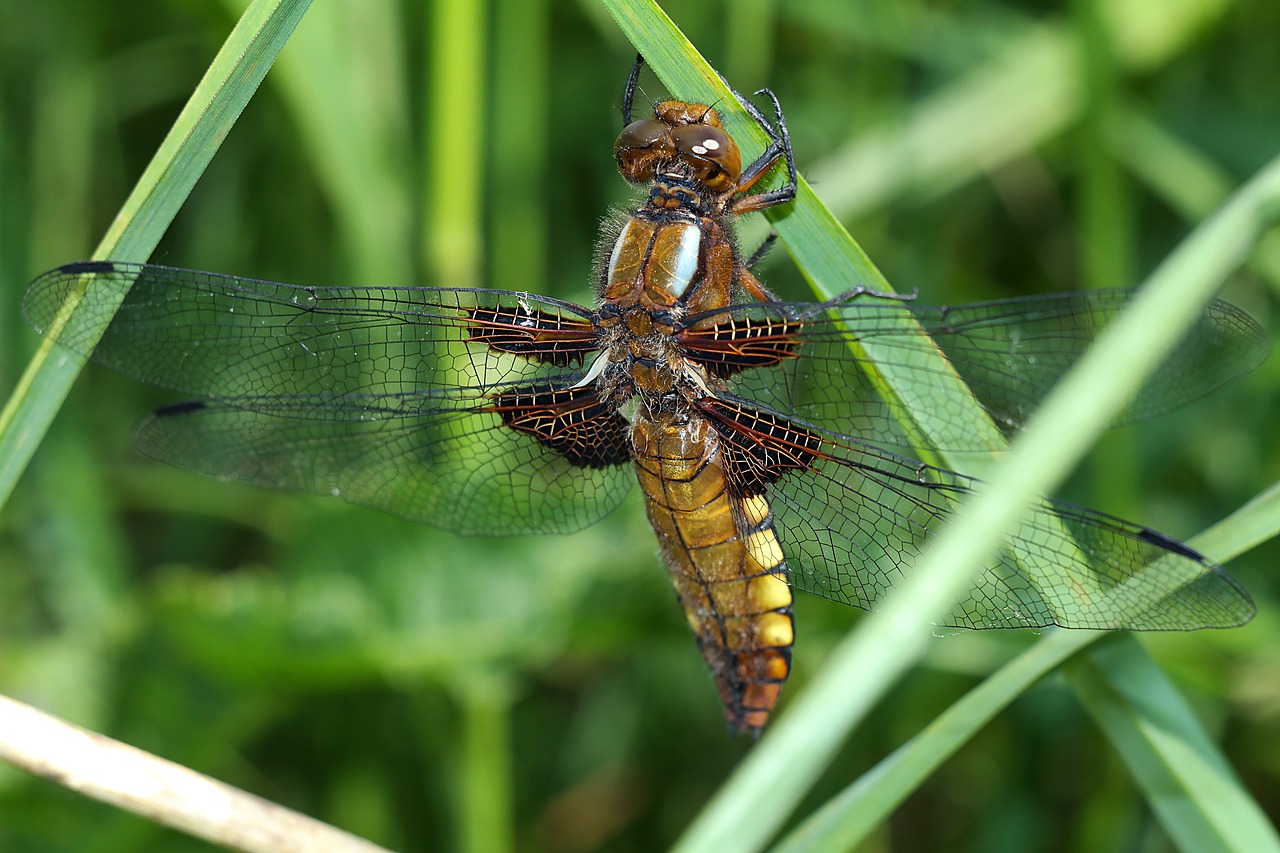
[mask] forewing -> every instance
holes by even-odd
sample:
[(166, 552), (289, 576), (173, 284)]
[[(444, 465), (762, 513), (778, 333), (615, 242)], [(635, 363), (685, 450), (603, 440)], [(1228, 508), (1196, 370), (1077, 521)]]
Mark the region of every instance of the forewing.
[[(270, 408), (273, 399), (299, 396), (336, 401), (347, 395), (415, 396), (430, 392), (433, 406), (445, 398), (472, 401), (492, 388), (537, 379), (576, 379), (595, 342), (590, 312), (570, 303), (506, 291), (392, 287), (306, 287), (161, 266), (104, 262), (83, 262), (62, 267), (35, 279), (23, 299), (23, 314), (38, 331), (55, 334), (59, 343), (135, 379), (201, 397), (241, 400)], [(91, 332), (113, 310), (115, 314), (100, 341)], [(79, 294), (79, 305), (66, 326), (58, 319)]]
[[(745, 304), (691, 320), (681, 336), (689, 356), (729, 379), (735, 394), (832, 430), (896, 450), (912, 446), (884, 399), (875, 378), (877, 371), (894, 368), (896, 387), (929, 404), (930, 419), (948, 439), (934, 446), (946, 451), (983, 451), (991, 448), (966, 439), (974, 433), (967, 420), (972, 401), (949, 398), (951, 383), (940, 382), (932, 355), (940, 349), (990, 416), (1007, 433), (1020, 428), (1044, 397), (1102, 330), (1132, 299), (1134, 291), (1092, 291), (1016, 299), (954, 307), (930, 307), (862, 295), (829, 303)], [(1269, 354), (1269, 341), (1260, 326), (1237, 307), (1216, 299), (1210, 303), (1183, 341), (1114, 423), (1118, 424), (1158, 415), (1185, 405), (1251, 370)], [(874, 340), (882, 346), (874, 363), (861, 358), (859, 342)]]
[[(593, 522), (617, 505), (630, 484), (624, 419), (600, 405), (589, 388), (571, 392), (597, 342), (590, 314), (569, 303), (505, 291), (412, 288), (310, 288), (151, 265), (86, 262), (60, 268), (35, 280), (24, 298), (23, 312), (37, 329), (57, 335), (58, 342), (136, 379), (200, 396), (201, 402), (168, 407), (140, 425), (136, 442), (143, 453), (183, 467), (266, 486), (330, 495), (463, 533), (526, 533), (574, 530)], [(554, 442), (513, 422), (499, 403), (512, 397), (523, 400), (522, 418), (551, 426)], [(112, 310), (116, 312), (101, 339), (94, 342), (92, 331)], [(66, 306), (78, 302), (78, 309), (62, 320)]]
[[(1024, 424), (1043, 397), (1080, 358), (1104, 327), (1126, 308), (1138, 293), (1132, 289), (1070, 293), (1006, 300), (915, 312), (928, 333), (939, 344), (996, 422), (1014, 430)], [(1113, 423), (1117, 425), (1162, 415), (1190, 403), (1255, 369), (1270, 353), (1270, 343), (1264, 329), (1242, 309), (1217, 298), (1209, 302), (1188, 332)]]

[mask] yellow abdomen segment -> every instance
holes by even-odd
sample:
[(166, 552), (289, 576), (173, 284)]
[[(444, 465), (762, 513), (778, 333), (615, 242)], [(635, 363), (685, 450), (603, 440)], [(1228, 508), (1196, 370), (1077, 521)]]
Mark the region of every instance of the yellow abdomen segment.
[(666, 423), (637, 419), (633, 429), (634, 456), (647, 511), (684, 612), (714, 677), (730, 725), (736, 730), (758, 732), (767, 720), (790, 669), (790, 651), (794, 641), (791, 590), (786, 580), (786, 567), (766, 497), (735, 498), (729, 494), (714, 432), (702, 419), (694, 417), (682, 423)]

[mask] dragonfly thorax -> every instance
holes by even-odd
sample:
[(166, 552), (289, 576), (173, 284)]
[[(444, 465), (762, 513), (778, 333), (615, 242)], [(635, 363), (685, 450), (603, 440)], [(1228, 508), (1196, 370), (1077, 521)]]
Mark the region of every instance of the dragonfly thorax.
[(710, 214), (712, 210), (698, 181), (680, 173), (674, 172), (657, 176), (650, 188), (646, 207), (653, 211), (684, 211), (700, 217)]
[[(637, 322), (621, 322), (605, 329), (602, 339), (601, 368), (589, 371), (600, 398), (615, 408), (620, 408), (634, 396), (639, 396), (644, 409), (653, 412), (671, 409), (673, 397), (690, 398), (706, 391), (708, 379), (705, 371), (685, 358), (671, 329), (654, 328), (649, 322), (649, 317), (642, 309), (634, 307), (626, 318)], [(637, 333), (634, 327), (643, 325), (649, 328), (648, 333)]]
[(623, 312), (638, 304), (652, 313), (678, 311), (678, 301), (687, 294), (699, 276), (703, 243), (701, 220), (682, 211), (654, 213), (639, 211), (625, 223), (615, 242), (602, 276), (601, 295), (606, 302), (616, 304)]

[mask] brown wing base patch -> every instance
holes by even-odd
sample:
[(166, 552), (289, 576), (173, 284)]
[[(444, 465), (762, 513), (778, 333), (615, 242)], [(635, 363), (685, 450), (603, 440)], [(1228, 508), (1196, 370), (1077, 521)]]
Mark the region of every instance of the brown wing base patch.
[(736, 495), (746, 497), (763, 494), (768, 485), (775, 482), (786, 472), (808, 470), (822, 454), (822, 438), (781, 417), (760, 411), (738, 403), (714, 398), (704, 398), (695, 404), (718, 434), (725, 463), (726, 480)]
[(628, 422), (617, 410), (601, 402), (593, 387), (556, 388), (545, 384), (512, 388), (492, 396), (492, 405), (483, 410), (498, 413), (508, 428), (534, 435), (539, 442), (554, 450), (575, 466), (587, 468), (601, 468), (629, 462), (631, 458)]
[(598, 349), (598, 334), (591, 323), (546, 312), (502, 305), (495, 307), (478, 307), (470, 310), (466, 322), (468, 341), (485, 344), (494, 350), (519, 356), (538, 362), (564, 367), (582, 365), (587, 356)]
[(735, 374), (748, 369), (771, 366), (797, 356), (798, 336), (803, 324), (798, 321), (729, 317), (721, 318), (714, 317), (679, 331), (676, 336), (687, 357), (701, 365), (710, 373), (722, 379), (727, 379)]

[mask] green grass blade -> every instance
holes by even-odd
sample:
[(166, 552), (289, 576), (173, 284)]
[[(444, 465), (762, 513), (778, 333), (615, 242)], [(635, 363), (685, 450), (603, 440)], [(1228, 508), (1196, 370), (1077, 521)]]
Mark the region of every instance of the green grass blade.
[[(365, 282), (406, 283), (412, 281), (414, 228), (411, 186), (405, 175), (412, 174), (407, 86), (400, 8), (388, 2), (336, 2), (317, 5), (293, 39), (290, 50), (277, 62), (271, 83), (287, 105), (300, 140), (328, 196), (344, 251), (352, 266), (346, 272)], [(230, 5), (243, 0), (223, 0)]]
[[(1183, 840), (1210, 835), (1212, 827), (1227, 824), (1238, 826), (1256, 846), (1235, 849), (1275, 849), (1275, 839), (1259, 826), (1260, 809), (1244, 788), (1222, 771), (1225, 760), (1197, 725), (1188, 726), (1185, 704), (1135, 642), (1136, 651), (1119, 654), (1111, 648), (1088, 652), (1080, 668), (1090, 673), (1074, 682), (1089, 706), (1106, 703), (1106, 713), (1122, 717), (1114, 728), (1099, 716), (1109, 737), (1128, 744), (1119, 748), (1146, 791), (1171, 803), (1196, 803), (1195, 814), (1179, 806), (1173, 821), (1163, 821), (1183, 849), (1201, 849)], [(1029, 687), (1069, 659), (1110, 633), (1054, 631), (949, 707), (925, 729), (821, 807), (773, 849), (774, 853), (797, 853), (856, 849), (924, 780)], [(1189, 543), (1218, 562), (1225, 562), (1280, 533), (1280, 489), (1277, 485)], [(1171, 742), (1129, 736), (1142, 719), (1107, 701), (1117, 695), (1113, 675), (1123, 669), (1139, 672), (1156, 690), (1134, 697), (1133, 706), (1142, 707), (1156, 698), (1177, 709), (1179, 738)], [(1213, 787), (1201, 786), (1194, 770), (1199, 767), (1215, 767)], [(1181, 748), (1192, 752), (1189, 761), (1165, 757)]]
[(452, 686), (462, 712), (462, 765), (458, 782), (459, 849), (468, 853), (505, 853), (516, 849), (512, 801), (512, 739), (510, 713), (515, 689), (504, 674), (477, 669), (456, 679)]
[(507, 287), (517, 281), (532, 292), (548, 293), (548, 249), (551, 229), (546, 204), (551, 167), (552, 127), (550, 97), (550, 57), (552, 49), (550, 5), (546, 0), (527, 0), (494, 13), (492, 55), (503, 59), (492, 64), (492, 100), (486, 121), (491, 151), (485, 167), (489, 187), (502, 190), (490, 193), (484, 284), (491, 287)]
[(1254, 497), (1240, 511), (1196, 537), (1197, 547), (1203, 546), (1204, 553), (1215, 555), (1215, 559), (1224, 563), (1276, 536), (1280, 523), (1280, 481)]
[(817, 810), (773, 849), (773, 853), (806, 853), (810, 851), (852, 850), (862, 843), (925, 779), (1016, 698), (1079, 651), (1105, 634), (1094, 632), (1055, 630), (949, 707), (925, 729)]
[[(255, 0), (238, 22), (95, 251), (94, 257), (131, 261), (146, 260), (254, 92), (309, 5), (310, 0)], [(83, 360), (57, 348), (48, 337), (41, 343), (0, 416), (0, 505), (5, 503), (77, 376)]]
[(448, 121), (449, 132), (425, 134), (431, 145), (425, 153), (426, 167), (424, 195), (428, 200), (427, 227), (423, 247), (424, 265), (437, 281), (458, 287), (481, 286), (483, 257), (483, 212), (485, 132), (488, 118), (485, 107), (488, 5), (474, 0), (437, 0), (432, 7), (429, 53), (433, 64), (430, 75), (430, 107), (423, 113), (433, 122)]
[(1224, 757), (1201, 727), (1186, 701), (1141, 645), (1131, 636), (1115, 636), (1074, 661), (1065, 670), (1078, 695), (1118, 751), (1177, 848), (1184, 850), (1259, 853), (1280, 850), (1280, 838), (1260, 807), (1247, 792)]

